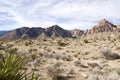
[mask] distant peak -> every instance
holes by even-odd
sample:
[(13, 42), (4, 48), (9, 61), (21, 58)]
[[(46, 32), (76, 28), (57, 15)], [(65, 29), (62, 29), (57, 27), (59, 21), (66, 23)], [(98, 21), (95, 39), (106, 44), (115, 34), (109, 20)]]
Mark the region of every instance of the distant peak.
[(104, 18), (100, 20), (99, 20), (98, 24), (101, 25), (109, 22)]
[(55, 28), (60, 26), (56, 25), (53, 25), (52, 27), (56, 27)]
[(108, 21), (104, 18), (100, 20), (104, 21)]
[(50, 27), (49, 28), (55, 29), (53, 30), (58, 29), (63, 29), (59, 26), (57, 25), (53, 25)]

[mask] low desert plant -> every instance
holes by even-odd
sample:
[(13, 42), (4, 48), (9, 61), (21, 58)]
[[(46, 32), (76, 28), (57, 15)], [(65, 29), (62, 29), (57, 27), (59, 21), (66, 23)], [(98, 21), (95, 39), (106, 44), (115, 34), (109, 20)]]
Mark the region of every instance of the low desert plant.
[(120, 40), (120, 35), (118, 35), (117, 38), (118, 39)]
[(113, 52), (109, 49), (103, 49), (99, 51), (102, 53), (102, 57), (103, 57), (109, 60), (118, 59), (120, 58), (120, 56), (117, 54)]
[(50, 80), (66, 80), (66, 77), (63, 75), (61, 75), (65, 72), (63, 68), (61, 68), (61, 63), (59, 62), (55, 63), (54, 65), (50, 65), (46, 67), (46, 69), (48, 77), (50, 77)]
[(68, 45), (60, 40), (57, 42), (59, 46), (65, 46)]
[(86, 39), (84, 39), (84, 43), (88, 43), (90, 42)]
[(0, 47), (3, 43), (4, 42), (0, 42)]
[(30, 44), (27, 42), (26, 41), (25, 46), (28, 46)]
[(79, 59), (78, 61), (74, 61), (74, 64), (76, 67), (80, 67), (81, 63)]

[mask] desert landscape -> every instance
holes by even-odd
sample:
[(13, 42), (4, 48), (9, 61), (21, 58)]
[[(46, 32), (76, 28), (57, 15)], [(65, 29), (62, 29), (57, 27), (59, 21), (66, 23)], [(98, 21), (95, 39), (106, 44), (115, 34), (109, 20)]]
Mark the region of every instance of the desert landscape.
[[(105, 19), (99, 20), (97, 25), (93, 26), (93, 28), (88, 30), (77, 30), (79, 29), (71, 30), (66, 30), (62, 28), (57, 25), (53, 25), (52, 27), (44, 28), (30, 28), (24, 27), (12, 30), (6, 33), (2, 36), (0, 38), (0, 56), (4, 56), (3, 58), (7, 59), (5, 56), (8, 54), (6, 53), (15, 55), (13, 58), (16, 56), (19, 56), (23, 58), (25, 63), (20, 69), (21, 70), (26, 72), (26, 74), (30, 74), (32, 76), (32, 79), (28, 78), (29, 79), (22, 78), (24, 79), (31, 80), (120, 80), (120, 29), (119, 25), (115, 25), (111, 23)], [(0, 58), (0, 65), (2, 62), (2, 58)], [(33, 77), (31, 74), (34, 73)], [(7, 80), (9, 79), (4, 79), (2, 80)], [(3, 69), (1, 68), (0, 68), (1, 71)], [(13, 79), (16, 80), (18, 79)]]

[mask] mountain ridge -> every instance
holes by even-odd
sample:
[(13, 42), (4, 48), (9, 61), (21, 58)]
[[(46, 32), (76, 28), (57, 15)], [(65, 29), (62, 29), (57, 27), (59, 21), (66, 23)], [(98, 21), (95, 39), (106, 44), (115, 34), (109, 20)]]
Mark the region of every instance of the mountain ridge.
[(58, 37), (67, 38), (65, 37), (70, 38), (75, 38), (80, 37), (84, 35), (85, 36), (93, 34), (101, 33), (106, 32), (120, 32), (120, 27), (119, 25), (115, 25), (105, 19), (100, 19), (102, 20), (99, 20), (97, 25), (93, 26), (91, 29), (87, 30), (73, 29), (75, 30), (66, 30), (57, 25), (54, 25), (47, 28), (37, 27), (31, 27), (33, 28), (25, 27), (19, 28), (12, 30), (6, 34), (1, 37), (0, 38), (0, 39), (4, 40), (2, 39), (18, 39), (23, 38), (21, 39), (28, 38), (36, 38), (40, 36), (53, 37)]

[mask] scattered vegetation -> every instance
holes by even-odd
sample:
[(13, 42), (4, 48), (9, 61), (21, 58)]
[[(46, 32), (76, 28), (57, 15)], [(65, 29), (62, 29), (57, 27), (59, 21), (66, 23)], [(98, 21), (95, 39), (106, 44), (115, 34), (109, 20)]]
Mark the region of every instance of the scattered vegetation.
[[(103, 39), (98, 36), (97, 37), (93, 37), (89, 39), (89, 37), (87, 38), (72, 39), (68, 38), (51, 38), (41, 39), (43, 38), (21, 40), (17, 41), (13, 40), (7, 42), (2, 41), (0, 52), (0, 80), (49, 80), (84, 80), (84, 78), (85, 78), (89, 80), (105, 80), (114, 79), (118, 80), (120, 75), (120, 70), (116, 70), (116, 73), (113, 73), (114, 70), (106, 71), (106, 68), (111, 69), (109, 68), (114, 68), (118, 69), (120, 65), (119, 62), (120, 62), (119, 57), (120, 55), (116, 53), (118, 52), (120, 52), (120, 42), (118, 38), (113, 36), (110, 36), (110, 40), (109, 42), (109, 37), (103, 37)], [(13, 56), (12, 59), (7, 60), (10, 55)], [(23, 65), (19, 68), (16, 67), (20, 65)], [(99, 56), (99, 50), (100, 50), (101, 55), (100, 53), (101, 56)], [(20, 62), (17, 58), (20, 57)], [(111, 48), (109, 49), (103, 49), (105, 48)], [(116, 52), (113, 52), (112, 49)], [(102, 50), (99, 49), (103, 48)], [(4, 60), (1, 59), (5, 58), (4, 59)], [(80, 78), (84, 77), (83, 78), (83, 79)], [(116, 41), (113, 40), (115, 39)]]

